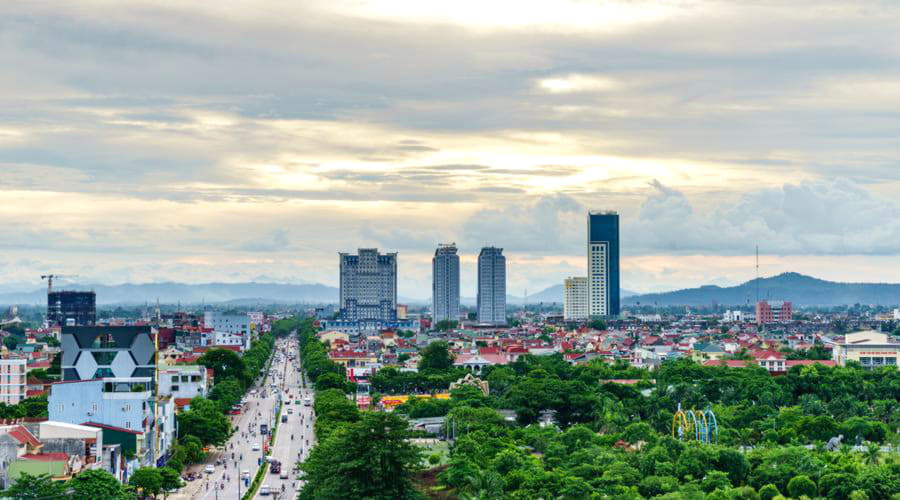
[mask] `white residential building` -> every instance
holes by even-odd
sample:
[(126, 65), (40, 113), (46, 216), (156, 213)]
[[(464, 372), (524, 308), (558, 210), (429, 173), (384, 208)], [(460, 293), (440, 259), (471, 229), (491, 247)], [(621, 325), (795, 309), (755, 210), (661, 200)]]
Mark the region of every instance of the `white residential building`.
[(745, 315), (742, 311), (736, 310), (727, 310), (723, 315), (723, 322), (729, 323), (734, 322), (742, 322), (746, 321)]
[(564, 320), (569, 321), (582, 321), (588, 319), (589, 315), (588, 304), (588, 277), (569, 277), (564, 280)]
[(506, 258), (502, 254), (503, 248), (486, 247), (481, 249), (478, 259), (477, 317), (480, 324), (499, 326), (506, 325)]
[(165, 365), (161, 364), (159, 368), (159, 392), (160, 396), (170, 396), (174, 398), (193, 398), (197, 396), (207, 396), (209, 385), (208, 373), (206, 367), (199, 365)]

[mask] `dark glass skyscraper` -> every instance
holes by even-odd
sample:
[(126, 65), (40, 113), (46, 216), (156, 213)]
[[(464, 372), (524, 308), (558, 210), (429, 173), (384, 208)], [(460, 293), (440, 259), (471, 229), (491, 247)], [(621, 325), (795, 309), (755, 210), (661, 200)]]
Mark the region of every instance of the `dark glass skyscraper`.
[(54, 291), (48, 293), (47, 321), (50, 326), (93, 326), (96, 322), (96, 294), (92, 291)]
[(615, 212), (592, 212), (588, 213), (588, 309), (591, 317), (601, 316), (608, 317), (620, 315), (620, 272), (619, 259), (620, 255), (619, 232), (619, 215)]

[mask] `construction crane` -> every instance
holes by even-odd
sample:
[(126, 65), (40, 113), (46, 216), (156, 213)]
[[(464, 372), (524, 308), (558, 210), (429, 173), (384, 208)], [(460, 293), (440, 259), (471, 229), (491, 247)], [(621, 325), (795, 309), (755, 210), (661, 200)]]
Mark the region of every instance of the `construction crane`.
[(46, 279), (48, 282), (48, 294), (52, 292), (52, 287), (53, 279), (66, 278), (73, 278), (78, 276), (76, 275), (62, 275), (48, 274), (46, 275), (42, 275), (41, 278), (42, 280)]

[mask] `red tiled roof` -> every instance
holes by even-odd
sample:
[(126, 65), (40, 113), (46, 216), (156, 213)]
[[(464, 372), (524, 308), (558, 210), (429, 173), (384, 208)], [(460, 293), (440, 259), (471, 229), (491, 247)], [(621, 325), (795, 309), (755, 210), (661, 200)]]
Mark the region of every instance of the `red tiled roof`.
[(810, 365), (819, 364), (829, 367), (834, 367), (836, 363), (832, 360), (787, 360), (785, 363), (786, 369), (795, 366), (806, 366)]
[(192, 398), (175, 398), (174, 400), (176, 407), (181, 408), (190, 404)]
[(36, 389), (34, 390), (26, 390), (26, 398), (28, 398), (43, 395), (47, 393), (47, 391), (45, 390), (40, 389)]
[(35, 447), (41, 444), (39, 440), (30, 432), (26, 428), (22, 426), (16, 426), (8, 432), (9, 435), (18, 441), (23, 444), (27, 444)]
[(354, 358), (371, 357), (375, 356), (366, 352), (352, 351), (331, 351), (329, 354), (330, 357), (335, 358)]
[(55, 461), (65, 462), (69, 459), (69, 455), (63, 452), (51, 452), (53, 453), (30, 454), (26, 454), (21, 456), (20, 458), (28, 460), (33, 460), (46, 462)]

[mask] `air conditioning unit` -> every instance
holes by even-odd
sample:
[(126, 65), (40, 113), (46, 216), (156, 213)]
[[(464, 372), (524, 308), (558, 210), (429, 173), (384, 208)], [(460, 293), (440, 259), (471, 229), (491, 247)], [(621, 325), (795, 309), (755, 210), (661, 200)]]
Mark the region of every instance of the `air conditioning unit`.
[(89, 411), (87, 412), (86, 413), (87, 416), (92, 416), (93, 414), (93, 413)]

